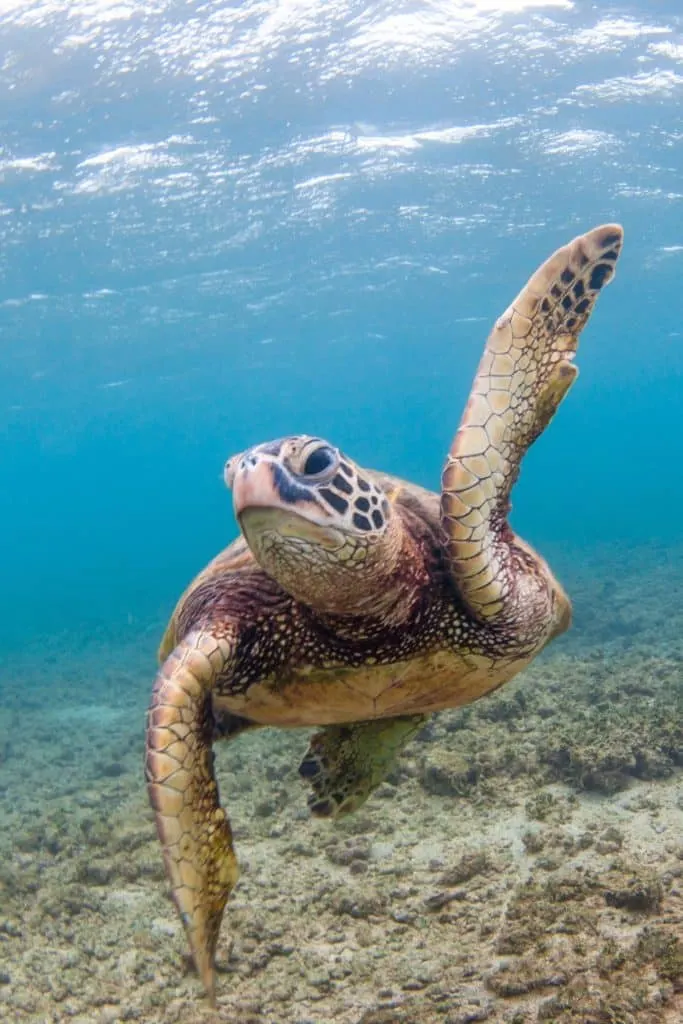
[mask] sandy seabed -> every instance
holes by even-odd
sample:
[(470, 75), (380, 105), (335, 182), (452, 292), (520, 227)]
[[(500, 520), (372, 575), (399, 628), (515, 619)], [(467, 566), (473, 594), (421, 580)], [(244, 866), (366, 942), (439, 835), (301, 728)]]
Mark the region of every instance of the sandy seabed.
[(103, 634), (85, 644), (69, 634), (47, 640), (2, 665), (0, 724), (0, 1021), (114, 1024), (118, 1021), (257, 1024), (466, 1024), (470, 1022), (573, 1022), (577, 1024), (679, 1024), (683, 1019), (683, 552), (603, 550), (571, 581), (577, 627), (514, 683), (476, 705), (436, 717), (412, 744), (389, 779), (361, 811), (337, 825), (310, 820), (296, 766), (307, 745), (307, 732), (257, 732), (216, 748), (222, 799), (232, 817), (243, 876), (225, 914), (219, 949), (218, 1010), (209, 1011), (186, 954), (184, 937), (170, 900), (142, 777), (144, 711), (152, 677), (157, 629)]

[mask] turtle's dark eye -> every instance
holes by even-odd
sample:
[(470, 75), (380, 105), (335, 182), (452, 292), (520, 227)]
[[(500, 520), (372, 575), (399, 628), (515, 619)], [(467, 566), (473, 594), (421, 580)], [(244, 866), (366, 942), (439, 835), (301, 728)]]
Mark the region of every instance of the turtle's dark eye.
[(303, 468), (303, 473), (308, 476), (313, 476), (321, 474), (332, 467), (335, 461), (335, 456), (332, 450), (327, 447), (319, 447), (310, 453), (306, 459)]

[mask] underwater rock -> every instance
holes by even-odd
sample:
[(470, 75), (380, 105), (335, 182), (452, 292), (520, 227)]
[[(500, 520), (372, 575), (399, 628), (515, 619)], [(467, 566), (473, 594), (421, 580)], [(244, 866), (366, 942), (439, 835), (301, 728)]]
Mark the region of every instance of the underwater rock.
[(412, 1020), (406, 1011), (397, 1004), (368, 1010), (358, 1019), (357, 1024), (412, 1024)]
[(526, 830), (522, 835), (522, 842), (527, 853), (532, 854), (541, 852), (545, 846), (545, 840), (543, 834), (539, 831)]
[(608, 827), (600, 836), (595, 843), (595, 848), (596, 852), (602, 854), (617, 853), (622, 849), (624, 840), (623, 834), (614, 827)]
[(475, 786), (480, 776), (480, 771), (472, 762), (456, 751), (441, 750), (437, 749), (430, 752), (429, 757), (422, 766), (420, 781), (425, 790), (432, 794), (439, 796), (464, 796)]
[(489, 1020), (493, 1011), (491, 1006), (477, 1006), (471, 1005), (463, 1009), (450, 1013), (446, 1016), (444, 1024), (474, 1024)]
[(607, 889), (604, 894), (605, 902), (610, 906), (631, 911), (650, 912), (658, 910), (663, 896), (662, 886), (658, 879), (653, 878), (648, 880), (640, 878), (632, 878), (625, 887), (616, 889)]
[(326, 856), (334, 864), (345, 866), (352, 866), (354, 862), (369, 860), (371, 855), (371, 840), (367, 837), (361, 836), (339, 842), (335, 841), (325, 847)]
[(640, 935), (633, 954), (635, 959), (654, 964), (659, 976), (672, 983), (674, 992), (683, 992), (683, 940), (679, 935), (675, 935), (661, 928), (644, 928)]
[(456, 886), (466, 882), (488, 871), (493, 867), (493, 863), (488, 853), (484, 850), (465, 854), (454, 864), (446, 869), (439, 878), (439, 884), (446, 886)]

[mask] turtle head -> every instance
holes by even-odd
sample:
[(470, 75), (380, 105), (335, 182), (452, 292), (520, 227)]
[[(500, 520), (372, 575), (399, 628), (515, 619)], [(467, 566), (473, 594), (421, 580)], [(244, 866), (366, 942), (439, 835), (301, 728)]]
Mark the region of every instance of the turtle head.
[(227, 461), (224, 480), (232, 490), (235, 514), (247, 543), (259, 565), (293, 597), (319, 611), (340, 614), (359, 614), (382, 608), (401, 553), (403, 529), (387, 495), (374, 479), (328, 442), (312, 436), (294, 436), (255, 446)]

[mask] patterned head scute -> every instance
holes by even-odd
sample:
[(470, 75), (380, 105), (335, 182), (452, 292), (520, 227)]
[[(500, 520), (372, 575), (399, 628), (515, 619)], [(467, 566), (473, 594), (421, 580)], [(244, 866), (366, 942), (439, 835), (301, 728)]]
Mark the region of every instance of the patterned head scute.
[(232, 488), (237, 478), (264, 464), (269, 464), (277, 506), (298, 513), (322, 526), (329, 525), (348, 533), (377, 534), (386, 530), (390, 514), (390, 504), (385, 494), (373, 479), (335, 447), (321, 438), (299, 435), (257, 445), (229, 460), (225, 468), (226, 483)]
[(386, 494), (369, 473), (361, 469), (334, 446), (319, 438), (306, 435), (286, 438), (253, 447), (227, 462), (224, 476), (233, 493), (234, 510), (252, 554), (263, 569), (295, 598), (321, 611), (344, 613), (365, 610), (387, 592), (383, 582), (396, 566), (401, 542), (401, 527)]

